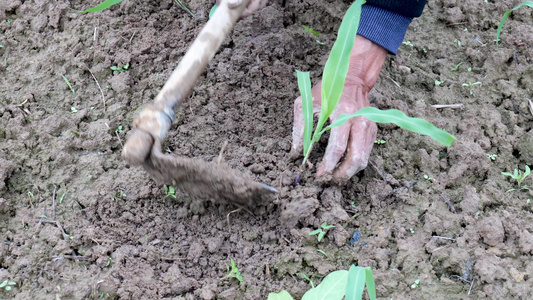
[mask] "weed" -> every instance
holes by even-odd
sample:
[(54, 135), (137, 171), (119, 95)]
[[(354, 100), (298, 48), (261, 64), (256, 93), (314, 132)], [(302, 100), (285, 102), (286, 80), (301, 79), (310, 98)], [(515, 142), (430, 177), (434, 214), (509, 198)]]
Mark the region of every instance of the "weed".
[(415, 280), (413, 284), (411, 286), (412, 289), (414, 289), (418, 287), (419, 287), (420, 281), (418, 278), (417, 280)]
[(444, 81), (435, 80), (435, 86), (440, 86), (443, 82)]
[(426, 181), (431, 182), (433, 182), (433, 178), (426, 174), (424, 174), (423, 177)]
[(129, 67), (129, 63), (126, 63), (126, 64), (122, 66), (118, 65), (117, 66), (113, 66), (109, 67), (113, 70), (113, 75), (115, 75), (120, 72), (121, 73), (128, 71)]
[(74, 97), (75, 95), (75, 91), (70, 82), (64, 75), (61, 75), (65, 82), (68, 86), (72, 92), (73, 94)]
[(66, 193), (67, 192), (63, 193), (59, 200), (59, 204), (61, 204), (63, 201), (66, 194)]
[(119, 125), (117, 129), (115, 131), (117, 134), (120, 133), (124, 132), (123, 131), (123, 126), (121, 125)]
[(493, 161), (495, 161), (497, 157), (497, 154), (487, 154), (489, 153), (486, 154), (488, 158), (489, 158)]
[(110, 257), (109, 256), (107, 262), (106, 267), (110, 266), (113, 261), (114, 260)]
[(456, 67), (449, 69), (452, 71), (457, 71), (459, 67), (464, 63), (462, 62), (460, 62), (460, 63), (455, 66)]
[(194, 18), (195, 17), (195, 13), (194, 15), (191, 10), (184, 4), (183, 3), (181, 0), (174, 0), (181, 8), (187, 12)]
[(315, 287), (314, 283), (306, 274), (302, 273), (296, 273), (296, 276), (300, 276), (301, 274), (301, 277), (308, 281), (312, 288), (313, 288)]
[(233, 259), (232, 258), (230, 262), (231, 266), (231, 270), (230, 271), (230, 267), (226, 265), (227, 267), (227, 274), (225, 278), (235, 278), (241, 283), (243, 282), (243, 278), (235, 263)]
[[(531, 172), (530, 168), (527, 164), (525, 167), (525, 171), (523, 172), (516, 168), (512, 174), (508, 172), (502, 172), (502, 175), (511, 177), (512, 179), (516, 180), (518, 186), (518, 190), (528, 190), (530, 189), (526, 185), (522, 185), (522, 184), (525, 179), (525, 178), (529, 176)], [(512, 188), (507, 191), (508, 192), (517, 190)]]
[(77, 110), (76, 108), (72, 106), (71, 108), (71, 112), (73, 113), (77, 113), (78, 112), (78, 108)]
[[(319, 37), (320, 32), (316, 31), (312, 28), (305, 25), (302, 25), (302, 26), (305, 30), (309, 32), (317, 38)], [(316, 39), (316, 42), (321, 45), (323, 45), (325, 44), (318, 39)]]
[(425, 120), (417, 118), (410, 118), (398, 110), (389, 110), (383, 111), (373, 107), (366, 107), (353, 114), (343, 114), (328, 126), (324, 128), (326, 122), (338, 104), (342, 93), (348, 69), (350, 56), (359, 24), (361, 10), (364, 0), (357, 0), (350, 6), (343, 19), (340, 26), (337, 39), (334, 44), (323, 71), (321, 93), (322, 97), (321, 109), (318, 122), (313, 134), (313, 113), (310, 76), (308, 72), (296, 71), (302, 102), (304, 124), (303, 145), (303, 153), (304, 157), (299, 171), (302, 171), (311, 152), (313, 144), (319, 141), (324, 132), (334, 127), (341, 126), (353, 117), (363, 116), (375, 122), (382, 123), (394, 123), (402, 128), (428, 136), (447, 146), (451, 146), (455, 139), (454, 137)]
[(1, 284), (0, 282), (0, 289), (3, 288), (7, 291), (9, 291), (13, 288), (11, 287), (16, 285), (16, 282), (8, 280), (4, 280)]
[(336, 226), (331, 225), (327, 225), (327, 224), (326, 220), (325, 222), (321, 224), (321, 228), (315, 230), (308, 234), (311, 236), (313, 235), (317, 235), (318, 242), (320, 242), (326, 234), (328, 230), (335, 227)]
[(409, 41), (406, 41), (402, 42), (402, 44), (412, 47), (415, 46)]
[(528, 198), (526, 201), (526, 204), (529, 205), (531, 201), (532, 200)]
[(415, 231), (413, 228), (409, 228), (409, 229), (412, 235), (413, 233), (414, 235)]
[(165, 194), (165, 198), (171, 197), (170, 198), (176, 199), (175, 190), (173, 186), (167, 186), (165, 183), (164, 188)]
[(12, 20), (10, 18), (9, 20), (8, 18), (7, 23), (11, 25), (12, 24)]
[(470, 94), (471, 95), (473, 95), (473, 86), (478, 85), (482, 85), (482, 82), (470, 82), (466, 83), (463, 83), (462, 86), (467, 87), (469, 88)]
[[(72, 9), (75, 11), (81, 13), (85, 13), (102, 11), (106, 9), (123, 1), (124, 0), (105, 0), (100, 4), (96, 6), (83, 11), (76, 10)], [(181, 0), (174, 0), (179, 6), (190, 14), (194, 17), (196, 16), (183, 4)]]
[(381, 145), (385, 144), (386, 142), (387, 141), (380, 139), (382, 140), (376, 140), (375, 139), (374, 144)]
[(318, 252), (322, 254), (326, 257), (328, 257), (327, 253), (323, 250), (321, 249), (317, 249), (317, 253)]
[(499, 25), (497, 30), (496, 41), (497, 46), (499, 47), (500, 36), (503, 25), (506, 20), (512, 11), (514, 11), (518, 9), (523, 6), (528, 6), (531, 8), (533, 8), (533, 1), (525, 1), (513, 8), (512, 9), (505, 12)]

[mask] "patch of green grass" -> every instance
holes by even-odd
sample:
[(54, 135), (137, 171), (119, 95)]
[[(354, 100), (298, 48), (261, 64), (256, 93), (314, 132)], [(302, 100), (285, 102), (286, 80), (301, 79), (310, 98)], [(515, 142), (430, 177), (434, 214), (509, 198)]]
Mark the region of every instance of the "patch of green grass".
[(308, 234), (311, 236), (313, 235), (317, 235), (318, 242), (320, 242), (326, 234), (328, 230), (335, 227), (336, 226), (331, 225), (327, 225), (327, 224), (326, 220), (325, 222), (321, 224), (321, 228), (315, 230)]
[(68, 86), (69, 87), (73, 94), (74, 97), (75, 95), (75, 91), (69, 80), (63, 75), (61, 75), (65, 82)]
[[(502, 175), (511, 177), (513, 179), (517, 182), (518, 188), (518, 190), (523, 190), (530, 190), (529, 189), (527, 185), (522, 185), (523, 181), (529, 176), (531, 172), (530, 168), (527, 164), (525, 167), (525, 171), (524, 172), (518, 169), (515, 169), (513, 173), (506, 172), (502, 172)], [(514, 191), (517, 190), (517, 189), (512, 188), (514, 189), (510, 189), (506, 192)]]

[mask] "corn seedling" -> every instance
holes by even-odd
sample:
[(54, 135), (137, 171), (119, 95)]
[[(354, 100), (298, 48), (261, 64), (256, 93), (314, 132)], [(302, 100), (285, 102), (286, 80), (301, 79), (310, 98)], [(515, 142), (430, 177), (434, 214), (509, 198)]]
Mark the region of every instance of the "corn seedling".
[[(502, 172), (502, 175), (511, 177), (512, 179), (516, 180), (518, 186), (518, 190), (525, 190), (529, 190), (528, 186), (526, 185), (522, 185), (522, 184), (525, 179), (525, 178), (529, 176), (531, 172), (530, 167), (526, 165), (525, 167), (525, 171), (523, 173), (520, 169), (515, 169), (513, 173), (506, 172)], [(508, 192), (517, 190), (517, 189), (512, 188), (507, 191)]]
[(231, 270), (230, 271), (230, 266), (227, 266), (227, 274), (225, 278), (235, 278), (241, 283), (243, 282), (243, 278), (240, 272), (236, 266), (236, 264), (232, 258), (230, 262), (231, 266)]
[(176, 199), (175, 190), (173, 186), (170, 186), (164, 185), (165, 197), (166, 198), (170, 197), (171, 198)]
[(318, 122), (313, 134), (313, 114), (310, 77), (308, 72), (296, 71), (299, 89), (301, 94), (304, 120), (303, 149), (304, 158), (298, 171), (302, 172), (312, 149), (314, 143), (318, 142), (324, 132), (334, 127), (341, 126), (353, 117), (363, 116), (375, 122), (382, 123), (393, 123), (402, 128), (431, 137), (445, 146), (450, 146), (456, 140), (453, 136), (422, 119), (408, 117), (400, 111), (392, 109), (383, 111), (373, 107), (366, 107), (353, 114), (344, 114), (328, 126), (324, 128), (326, 122), (338, 104), (341, 96), (348, 70), (350, 54), (353, 48), (360, 18), (361, 10), (364, 0), (356, 0), (347, 11), (340, 25), (337, 39), (334, 44), (323, 71), (321, 97), (321, 109)]
[[(319, 299), (335, 299), (358, 300), (363, 299), (363, 293), (366, 285), (369, 298), (372, 300), (376, 300), (376, 293), (373, 273), (370, 267), (361, 267), (352, 265), (349, 271), (345, 270), (341, 270), (335, 271), (327, 275), (317, 287), (314, 287), (307, 291), (302, 298), (302, 300)], [(283, 290), (278, 293), (270, 293), (268, 296), (268, 300), (291, 300), (293, 299), (288, 292)]]
[(64, 75), (61, 75), (65, 82), (68, 86), (72, 92), (73, 94), (74, 97), (75, 95), (75, 91), (70, 82)]
[(308, 234), (311, 236), (313, 235), (317, 235), (318, 242), (320, 242), (326, 234), (328, 230), (335, 227), (336, 226), (331, 225), (327, 225), (327, 224), (326, 220), (325, 222), (321, 224), (321, 228), (315, 230)]
[(463, 83), (462, 86), (467, 87), (469, 88), (470, 94), (471, 95), (473, 95), (473, 86), (478, 85), (482, 85), (482, 82), (470, 82), (466, 83)]
[(518, 10), (520, 7), (524, 6), (528, 6), (531, 8), (533, 8), (533, 1), (525, 1), (508, 11), (505, 12), (499, 25), (497, 29), (496, 42), (497, 46), (499, 47), (500, 36), (504, 23), (507, 19), (512, 11)]
[(122, 72), (126, 72), (129, 68), (129, 63), (124, 64), (126, 65), (120, 66), (119, 65), (110, 67), (111, 70), (113, 70), (113, 75), (117, 74), (119, 72), (124, 73)]
[(3, 288), (6, 290), (4, 291), (9, 291), (13, 288), (12, 287), (16, 285), (16, 282), (8, 280), (4, 280), (1, 284), (0, 282), (0, 289)]

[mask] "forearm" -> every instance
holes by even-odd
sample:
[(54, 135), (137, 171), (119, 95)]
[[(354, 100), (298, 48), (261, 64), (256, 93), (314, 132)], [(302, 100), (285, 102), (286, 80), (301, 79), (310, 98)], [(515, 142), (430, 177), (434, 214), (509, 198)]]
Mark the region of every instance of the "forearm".
[(366, 5), (363, 5), (358, 34), (370, 40), (384, 48), (392, 54), (396, 54), (398, 49), (402, 42), (408, 27), (412, 21), (413, 17), (417, 17), (421, 14), (426, 2), (425, 0), (398, 1), (376, 0), (369, 0)]

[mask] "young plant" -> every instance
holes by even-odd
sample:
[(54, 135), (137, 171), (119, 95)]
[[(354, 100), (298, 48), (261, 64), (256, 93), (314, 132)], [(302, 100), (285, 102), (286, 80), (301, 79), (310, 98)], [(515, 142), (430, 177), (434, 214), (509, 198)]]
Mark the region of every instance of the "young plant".
[(165, 198), (171, 197), (170, 198), (176, 199), (175, 190), (173, 186), (167, 186), (165, 183), (164, 188), (165, 194)]
[(227, 274), (225, 278), (235, 278), (241, 283), (243, 282), (243, 278), (240, 272), (236, 266), (236, 264), (232, 258), (230, 262), (231, 266), (231, 270), (230, 271), (230, 266), (227, 266)]
[[(526, 185), (522, 185), (522, 183), (525, 179), (525, 178), (529, 176), (531, 172), (530, 167), (526, 165), (525, 167), (525, 171), (523, 172), (516, 168), (512, 174), (508, 172), (502, 172), (502, 175), (508, 176), (515, 180), (516, 180), (518, 187), (519, 190), (526, 190), (530, 189)], [(506, 192), (514, 191), (517, 189), (510, 189)]]
[(313, 235), (317, 235), (318, 242), (320, 242), (326, 234), (328, 230), (335, 227), (336, 226), (331, 225), (327, 225), (327, 224), (326, 220), (325, 222), (321, 224), (321, 228), (315, 230), (308, 234), (311, 236)]
[(500, 39), (499, 39), (504, 22), (506, 21), (511, 12), (516, 10), (523, 6), (528, 6), (531, 8), (533, 8), (533, 1), (524, 1), (522, 3), (510, 10), (505, 12), (500, 23), (498, 27), (497, 31), (496, 42), (498, 47), (499, 45), (499, 43)]
[(65, 82), (73, 93), (73, 96), (75, 96), (75, 91), (70, 82), (64, 75), (61, 75)]
[(422, 119), (408, 117), (399, 110), (388, 110), (384, 111), (371, 107), (366, 107), (353, 114), (344, 114), (328, 126), (324, 128), (326, 122), (338, 104), (342, 93), (348, 69), (350, 54), (352, 50), (360, 20), (361, 10), (364, 0), (356, 0), (347, 11), (340, 25), (337, 39), (334, 44), (323, 71), (321, 97), (321, 109), (318, 122), (313, 134), (313, 113), (310, 76), (308, 72), (296, 71), (299, 89), (301, 94), (304, 120), (303, 149), (304, 158), (299, 170), (301, 173), (310, 154), (314, 143), (318, 142), (324, 132), (334, 127), (340, 126), (352, 118), (359, 116), (363, 116), (375, 122), (382, 123), (394, 123), (400, 127), (414, 132), (429, 136), (446, 146), (450, 146), (455, 141), (455, 137), (436, 127), (432, 124)]
[[(83, 11), (75, 10), (74, 11), (82, 13), (96, 12), (105, 10), (106, 9), (123, 1), (124, 0), (105, 0), (100, 4), (96, 6)], [(179, 6), (190, 14), (194, 17), (196, 16), (183, 4), (181, 0), (174, 0)]]
[(463, 83), (462, 86), (467, 87), (469, 88), (470, 94), (471, 95), (473, 95), (473, 86), (477, 85), (481, 85), (483, 83), (481, 82), (469, 82), (467, 83)]
[(113, 75), (117, 74), (119, 72), (124, 73), (122, 72), (126, 72), (129, 68), (129, 63), (124, 64), (126, 65), (120, 66), (119, 65), (110, 67), (113, 71)]
[(11, 287), (16, 285), (16, 282), (8, 280), (4, 280), (1, 284), (0, 282), (0, 289), (3, 288), (6, 290), (4, 291), (9, 291), (13, 288)]

